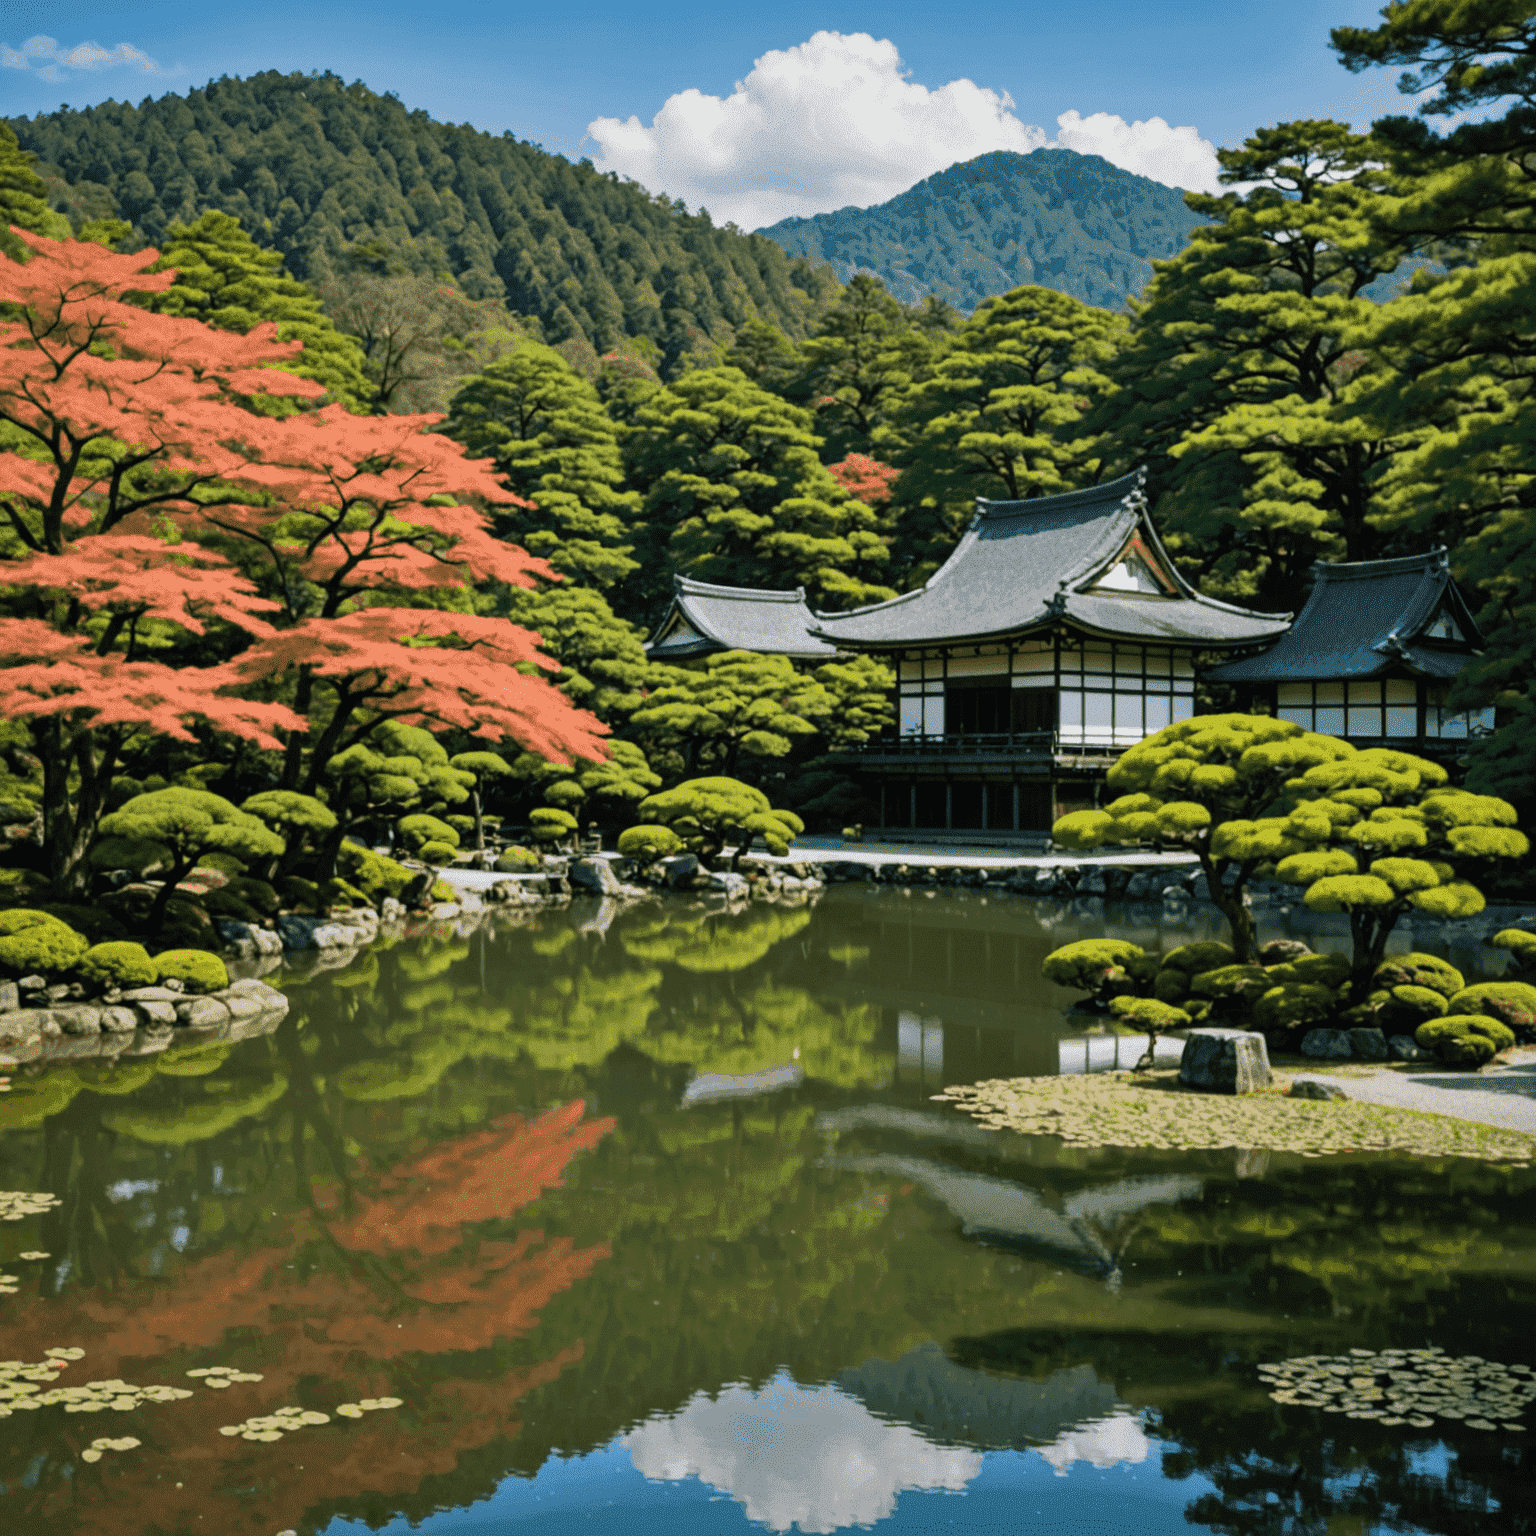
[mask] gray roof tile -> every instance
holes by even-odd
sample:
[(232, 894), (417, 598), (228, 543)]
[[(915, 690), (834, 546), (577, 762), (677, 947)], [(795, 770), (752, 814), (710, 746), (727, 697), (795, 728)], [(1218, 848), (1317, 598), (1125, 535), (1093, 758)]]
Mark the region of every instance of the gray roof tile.
[(828, 660), (838, 655), (838, 646), (810, 633), (813, 616), (805, 601), (804, 589), (778, 591), (717, 586), (675, 576), (673, 601), (646, 650), (651, 660), (680, 660), (732, 649), (787, 655), (795, 659)]
[[(1422, 555), (1377, 561), (1314, 565), (1312, 592), (1292, 628), (1264, 654), (1213, 668), (1209, 676), (1218, 681), (1316, 681), (1376, 677), (1398, 669), (1438, 678), (1454, 677), (1484, 641), (1450, 573), (1443, 547)], [(1465, 636), (1465, 642), (1425, 640), (1423, 635), (1444, 606)]]
[[(1065, 617), (1090, 630), (1152, 641), (1182, 641), (1216, 647), (1263, 642), (1283, 632), (1291, 616), (1257, 613), (1206, 598), (1183, 580), (1157, 538), (1143, 497), (1144, 469), (1110, 483), (1052, 497), (1010, 502), (978, 501), (976, 515), (950, 558), (924, 587), (887, 602), (843, 613), (815, 615), (813, 632), (844, 645), (880, 647), (931, 644), (1013, 634)], [(1090, 591), (1138, 528), (1178, 587), (1177, 597)]]

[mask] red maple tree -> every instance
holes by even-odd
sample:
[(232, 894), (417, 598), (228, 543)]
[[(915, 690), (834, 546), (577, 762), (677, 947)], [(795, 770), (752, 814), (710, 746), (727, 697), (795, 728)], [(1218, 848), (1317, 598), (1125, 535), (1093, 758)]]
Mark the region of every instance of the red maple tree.
[[(54, 241), (18, 230), (30, 259), (0, 262), (0, 298), (11, 318), (0, 324), (0, 422), (11, 429), (0, 457), (0, 582), (11, 617), (0, 617), (0, 713), (28, 723), (43, 773), (43, 837), (50, 879), (63, 891), (76, 891), (113, 772), (150, 737), (197, 740), (216, 757), (221, 735), (285, 752), (284, 783), (314, 787), (336, 746), (388, 718), (469, 732), (555, 757), (602, 756), (601, 727), (545, 681), (536, 637), (505, 622), (393, 605), (431, 602), (435, 593), (487, 583), (527, 586), (554, 573), (541, 561), (494, 538), (484, 506), (512, 501), (487, 468), (431, 429), (440, 417), (357, 417), (322, 401), (323, 387), (277, 367), (302, 349), (263, 324), (244, 336), (138, 308), (130, 298), (167, 287), (175, 272), (152, 273), (157, 251), (120, 255), (88, 242)], [(142, 657), (146, 632), (153, 633), (171, 662)], [(303, 747), (312, 718), (324, 722), (306, 766)], [(286, 397), (289, 415), (251, 407), (268, 397)]]

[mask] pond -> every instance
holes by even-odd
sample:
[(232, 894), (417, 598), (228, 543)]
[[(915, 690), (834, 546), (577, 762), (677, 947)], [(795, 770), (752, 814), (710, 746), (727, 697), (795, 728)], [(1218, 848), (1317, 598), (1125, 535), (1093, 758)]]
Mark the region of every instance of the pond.
[[(995, 1531), (1042, 1524), (1091, 1532), (1524, 1532), (1536, 1528), (1536, 1457), (1518, 1423), (1523, 1368), (1536, 1365), (1536, 1180), (1531, 1172), (1455, 1160), (1098, 1150), (986, 1129), (930, 1098), (943, 1084), (1104, 1064), (1038, 974), (1050, 947), (1106, 930), (1099, 908), (843, 887), (810, 906), (710, 915), (678, 903), (599, 912), (589, 906), (461, 936), (444, 931), (378, 947), (345, 970), (285, 983), (294, 1007), (277, 1033), (231, 1046), (181, 1042), (162, 1056), (23, 1073), (0, 1102), (0, 1187), (51, 1197), (1, 1223), (0, 1401), (0, 1530), (53, 1536), (498, 1531)], [(1111, 912), (1112, 931), (1168, 945), (1211, 928), (1149, 912)], [(1314, 1383), (1334, 1365), (1376, 1418), (1327, 1411)], [(1296, 1381), (1269, 1381), (1259, 1367), (1300, 1359)]]

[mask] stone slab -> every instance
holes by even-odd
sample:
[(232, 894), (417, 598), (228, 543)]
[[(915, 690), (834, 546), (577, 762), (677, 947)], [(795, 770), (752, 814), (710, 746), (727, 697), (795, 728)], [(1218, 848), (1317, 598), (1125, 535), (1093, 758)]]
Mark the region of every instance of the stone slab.
[(1179, 1080), (1181, 1085), (1205, 1091), (1239, 1095), (1253, 1092), (1268, 1085), (1272, 1078), (1264, 1037), (1258, 1033), (1233, 1029), (1204, 1028), (1188, 1030), (1181, 1058)]

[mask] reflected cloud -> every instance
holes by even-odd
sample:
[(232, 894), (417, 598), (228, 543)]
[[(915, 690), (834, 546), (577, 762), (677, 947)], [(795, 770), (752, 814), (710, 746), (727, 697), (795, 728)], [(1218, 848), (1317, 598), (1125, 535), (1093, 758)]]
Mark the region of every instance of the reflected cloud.
[(1128, 1412), (1120, 1412), (1064, 1432), (1049, 1445), (1036, 1448), (1041, 1456), (1053, 1467), (1057, 1476), (1066, 1476), (1074, 1463), (1082, 1461), (1100, 1469), (1144, 1462), (1152, 1450), (1152, 1444), (1137, 1417)]
[(903, 1490), (963, 1490), (981, 1470), (982, 1456), (977, 1451), (934, 1445), (907, 1425), (880, 1420), (856, 1399), (833, 1386), (803, 1387), (783, 1372), (759, 1392), (731, 1386), (712, 1398), (700, 1392), (677, 1414), (649, 1420), (623, 1439), (635, 1467), (648, 1479), (677, 1481), (694, 1476), (738, 1500), (748, 1517), (778, 1532), (796, 1528), (807, 1536), (876, 1523), (892, 1514)]

